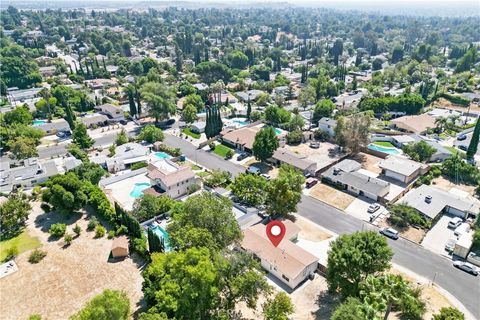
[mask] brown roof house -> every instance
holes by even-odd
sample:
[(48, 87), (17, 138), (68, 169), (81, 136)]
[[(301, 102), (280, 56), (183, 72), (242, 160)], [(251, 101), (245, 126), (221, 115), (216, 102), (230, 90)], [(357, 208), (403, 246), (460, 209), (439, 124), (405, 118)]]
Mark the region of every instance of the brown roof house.
[(223, 142), (239, 150), (250, 152), (252, 151), (253, 145), (255, 138), (255, 136), (260, 129), (261, 128), (255, 127), (245, 127), (238, 129), (229, 131), (225, 130), (221, 133)]
[(420, 134), (425, 132), (429, 129), (435, 128), (435, 118), (427, 113), (419, 115), (405, 116), (394, 119), (391, 121), (395, 126), (395, 127), (404, 131)]
[(255, 225), (243, 231), (244, 235), (241, 246), (246, 251), (252, 253), (260, 259), (262, 267), (276, 277), (290, 288), (294, 289), (309, 277), (309, 275), (315, 273), (318, 266), (318, 258), (297, 245), (293, 242), (298, 236), (300, 229), (289, 220), (285, 220), (286, 233), (281, 243), (276, 247), (272, 245), (266, 234), (266, 226), (262, 224)]
[(174, 199), (182, 196), (188, 194), (188, 189), (191, 185), (196, 184), (195, 174), (190, 167), (186, 166), (181, 167), (166, 158), (147, 165), (147, 177), (151, 179), (151, 184), (164, 191), (169, 196)]
[(128, 256), (129, 254), (129, 241), (127, 237), (125, 236), (119, 236), (121, 237), (114, 238), (112, 244), (111, 253), (113, 258), (123, 258)]

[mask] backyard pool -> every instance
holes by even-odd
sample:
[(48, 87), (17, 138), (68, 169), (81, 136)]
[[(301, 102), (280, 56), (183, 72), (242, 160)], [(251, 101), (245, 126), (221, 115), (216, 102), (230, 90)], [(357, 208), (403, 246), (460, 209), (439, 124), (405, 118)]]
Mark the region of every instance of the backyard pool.
[(161, 227), (160, 225), (155, 225), (157, 226), (152, 226), (150, 227), (157, 236), (164, 240), (165, 249), (165, 253), (166, 252), (172, 251), (171, 250), (169, 243), (169, 236), (166, 230)]
[(245, 120), (241, 119), (232, 119), (232, 122), (236, 124), (240, 127), (241, 126), (245, 126), (249, 124), (249, 122)]
[(402, 153), (396, 148), (385, 147), (370, 143), (368, 146), (369, 149), (385, 153), (393, 155), (398, 155)]
[(159, 152), (155, 152), (154, 154), (157, 158), (162, 159), (168, 159), (173, 158), (168, 154), (164, 152), (160, 151)]
[(133, 190), (130, 192), (130, 196), (134, 198), (138, 198), (142, 196), (143, 194), (143, 190), (148, 189), (151, 185), (148, 183), (136, 183), (134, 186)]
[(32, 125), (35, 126), (43, 125), (43, 124), (47, 123), (47, 120), (36, 119), (32, 121)]

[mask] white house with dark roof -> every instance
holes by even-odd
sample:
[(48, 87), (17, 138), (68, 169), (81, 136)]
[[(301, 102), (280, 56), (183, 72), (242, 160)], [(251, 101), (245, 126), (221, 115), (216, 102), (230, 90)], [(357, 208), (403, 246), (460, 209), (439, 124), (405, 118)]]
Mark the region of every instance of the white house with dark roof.
[(403, 183), (408, 184), (412, 182), (419, 176), (424, 173), (428, 170), (428, 166), (415, 161), (404, 158), (393, 156), (389, 156), (383, 160), (379, 162), (378, 166), (382, 169), (382, 174), (388, 177), (399, 181)]

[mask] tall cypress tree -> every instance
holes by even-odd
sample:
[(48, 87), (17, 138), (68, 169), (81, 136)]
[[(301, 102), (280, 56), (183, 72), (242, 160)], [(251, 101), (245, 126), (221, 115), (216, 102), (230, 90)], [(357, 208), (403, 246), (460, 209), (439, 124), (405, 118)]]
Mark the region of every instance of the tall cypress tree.
[(130, 115), (133, 117), (137, 114), (137, 110), (134, 99), (133, 93), (130, 89), (128, 92), (129, 107), (130, 111)]
[(135, 89), (135, 95), (137, 106), (137, 113), (138, 117), (140, 117), (142, 112), (141, 107), (141, 96), (139, 91), (137, 90), (139, 89)]
[(67, 103), (65, 103), (64, 107), (66, 114), (66, 120), (68, 123), (72, 131), (75, 129), (75, 116), (72, 111), (71, 106)]
[(102, 57), (103, 66), (105, 71), (107, 71), (107, 69), (104, 57)]
[(250, 120), (251, 114), (251, 103), (250, 98), (248, 98), (247, 105), (247, 109), (246, 116), (248, 120)]
[(207, 139), (209, 139), (213, 137), (213, 129), (212, 131), (213, 126), (211, 112), (211, 107), (207, 107), (206, 110), (206, 125), (205, 132)]
[(477, 121), (475, 127), (469, 146), (467, 150), (467, 158), (468, 160), (472, 160), (478, 149), (480, 134), (480, 119), (477, 119)]

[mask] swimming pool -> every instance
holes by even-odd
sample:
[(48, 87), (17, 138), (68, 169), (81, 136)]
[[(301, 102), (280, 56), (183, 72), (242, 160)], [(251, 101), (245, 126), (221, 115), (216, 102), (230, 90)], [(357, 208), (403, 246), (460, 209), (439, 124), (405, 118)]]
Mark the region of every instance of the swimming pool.
[(168, 159), (173, 158), (168, 154), (164, 152), (160, 151), (159, 152), (155, 152), (154, 154), (157, 158), (162, 159)]
[(32, 125), (35, 126), (37, 126), (45, 124), (48, 121), (46, 120), (36, 119), (32, 121)]
[(158, 225), (150, 227), (157, 236), (164, 240), (165, 250), (165, 252), (167, 252), (171, 251), (171, 248), (169, 242), (169, 236), (166, 230), (164, 230), (161, 226)]
[(148, 183), (136, 183), (133, 189), (130, 193), (130, 196), (134, 198), (138, 198), (142, 196), (143, 194), (143, 190), (148, 189), (151, 185)]
[(245, 126), (249, 124), (249, 122), (245, 120), (237, 119), (233, 119), (232, 122), (238, 124), (238, 126)]
[(396, 148), (385, 147), (370, 143), (368, 146), (369, 149), (385, 153), (393, 155), (398, 155), (402, 153)]

